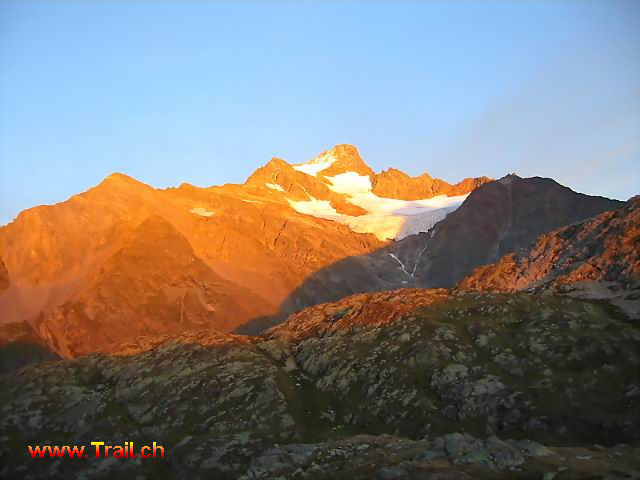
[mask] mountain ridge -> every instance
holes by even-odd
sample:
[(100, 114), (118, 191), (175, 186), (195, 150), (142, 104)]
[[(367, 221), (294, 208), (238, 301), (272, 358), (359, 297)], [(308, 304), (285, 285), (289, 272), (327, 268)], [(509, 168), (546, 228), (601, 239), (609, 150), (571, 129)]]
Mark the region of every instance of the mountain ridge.
[[(305, 164), (291, 165), (276, 157), (250, 175), (245, 183), (201, 188), (186, 184), (160, 190), (120, 173), (111, 174), (95, 187), (53, 206), (34, 207), (20, 214), (14, 222), (0, 228), (0, 256), (7, 272), (2, 272), (4, 289), (0, 294), (0, 324), (25, 322), (47, 340), (57, 354), (71, 357), (94, 351), (109, 351), (115, 346), (109, 335), (109, 328), (128, 339), (142, 334), (178, 332), (185, 322), (195, 322), (201, 329), (229, 332), (257, 333), (303, 308), (357, 293), (408, 287), (432, 286), (428, 268), (433, 263), (423, 238), (431, 227), (436, 241), (451, 212), (469, 209), (477, 212), (477, 192), (503, 183), (466, 182), (472, 193), (454, 196), (439, 195), (419, 200), (390, 199), (376, 196), (370, 172), (354, 146), (340, 145), (321, 153)], [(526, 218), (523, 239), (531, 241), (535, 232)], [(140, 243), (134, 255), (126, 254), (131, 237)], [(579, 203), (588, 199), (567, 189), (570, 197)], [(102, 342), (89, 332), (106, 328)], [(114, 266), (115, 258), (124, 254), (128, 261)], [(130, 330), (120, 328), (119, 323), (135, 321)], [(180, 254), (170, 261), (172, 243)], [(154, 249), (165, 249), (165, 257), (155, 255)], [(523, 186), (538, 181), (519, 179)], [(606, 201), (601, 210), (618, 204)], [(144, 271), (157, 272), (145, 278)], [(504, 215), (498, 207), (494, 216)], [(156, 228), (144, 228), (150, 221)], [(405, 240), (389, 241), (395, 236)]]

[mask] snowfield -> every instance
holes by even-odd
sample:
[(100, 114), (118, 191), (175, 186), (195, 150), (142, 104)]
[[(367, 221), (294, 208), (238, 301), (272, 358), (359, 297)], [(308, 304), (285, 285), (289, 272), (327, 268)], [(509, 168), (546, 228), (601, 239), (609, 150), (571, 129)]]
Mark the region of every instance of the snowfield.
[(313, 200), (296, 202), (288, 200), (290, 204), (297, 212), (336, 221), (346, 225), (354, 231), (360, 233), (372, 233), (382, 240), (389, 239), (394, 239), (398, 240), (410, 235), (428, 231), (434, 224), (441, 220), (449, 213), (455, 210), (460, 205), (453, 205), (448, 207), (425, 210), (418, 214), (409, 215), (397, 214), (367, 214), (356, 217), (340, 214), (331, 206), (330, 201)]
[(316, 199), (312, 197), (307, 201), (296, 201), (288, 200), (289, 204), (298, 212), (343, 223), (355, 231), (361, 233), (372, 233), (382, 240), (389, 239), (400, 239), (410, 235), (428, 231), (434, 224), (443, 219), (446, 215), (459, 207), (468, 195), (454, 196), (450, 197), (442, 195), (428, 199), (410, 201), (378, 197), (371, 190), (371, 183), (368, 175), (360, 175), (354, 172), (347, 172), (331, 177), (325, 177), (330, 181), (329, 188), (335, 192), (344, 194), (349, 202), (365, 209), (370, 213), (356, 217), (338, 213), (333, 207), (329, 201)]
[(337, 219), (340, 217), (354, 218), (340, 214), (332, 207), (330, 202), (326, 200), (319, 200), (307, 194), (311, 199), (307, 201), (294, 201), (287, 199), (290, 205), (298, 212), (321, 218), (324, 218), (341, 221)]
[(362, 194), (367, 192), (371, 192), (372, 187), (370, 179), (368, 175), (360, 175), (355, 172), (347, 172), (326, 178), (332, 183), (328, 187), (335, 192), (350, 195)]

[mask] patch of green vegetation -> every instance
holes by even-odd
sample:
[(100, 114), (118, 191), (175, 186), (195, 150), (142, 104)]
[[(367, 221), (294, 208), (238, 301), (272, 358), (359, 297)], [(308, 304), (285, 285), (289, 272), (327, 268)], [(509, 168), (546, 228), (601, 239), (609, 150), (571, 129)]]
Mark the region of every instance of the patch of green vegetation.
[(125, 406), (121, 402), (111, 399), (106, 405), (104, 409), (103, 414), (108, 417), (113, 417), (126, 422), (124, 423), (129, 423), (129, 413)]
[(98, 385), (106, 382), (106, 378), (101, 370), (97, 366), (93, 365), (88, 367), (80, 369), (76, 371), (76, 380), (78, 385), (87, 388), (93, 388)]
[(285, 396), (290, 413), (300, 430), (304, 442), (316, 442), (334, 436), (336, 422), (324, 414), (337, 411), (341, 402), (337, 395), (320, 390), (308, 379), (294, 373), (289, 374), (283, 369), (279, 367), (276, 377), (277, 386)]

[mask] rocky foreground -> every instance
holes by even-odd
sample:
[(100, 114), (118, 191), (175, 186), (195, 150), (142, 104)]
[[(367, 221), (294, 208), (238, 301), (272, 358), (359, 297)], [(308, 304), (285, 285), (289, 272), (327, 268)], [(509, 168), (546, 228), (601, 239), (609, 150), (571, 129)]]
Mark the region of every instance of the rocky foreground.
[[(0, 478), (13, 478), (356, 479), (487, 479), (502, 478), (561, 479), (596, 478), (617, 479), (640, 478), (640, 323), (606, 301), (577, 299), (553, 294), (460, 292), (413, 289), (351, 296), (339, 302), (308, 308), (260, 337), (188, 332), (172, 337), (144, 337), (123, 346), (118, 353), (30, 365), (0, 377)], [(91, 440), (115, 444), (157, 442), (165, 447), (166, 459), (30, 459), (26, 445), (90, 445)]]

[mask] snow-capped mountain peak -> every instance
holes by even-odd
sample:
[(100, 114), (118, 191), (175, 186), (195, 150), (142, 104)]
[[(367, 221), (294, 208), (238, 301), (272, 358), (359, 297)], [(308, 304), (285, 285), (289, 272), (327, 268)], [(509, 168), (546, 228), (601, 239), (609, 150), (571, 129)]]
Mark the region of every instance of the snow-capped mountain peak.
[(426, 231), (460, 205), (471, 191), (490, 179), (467, 179), (455, 185), (433, 178), (426, 174), (416, 177), (411, 177), (398, 170), (375, 173), (362, 159), (356, 147), (344, 143), (324, 151), (308, 162), (292, 165), (281, 159), (273, 159), (250, 176), (245, 185), (255, 187), (273, 201), (284, 203), (300, 213), (339, 222), (360, 233), (372, 233), (382, 240), (403, 238), (408, 235)]

